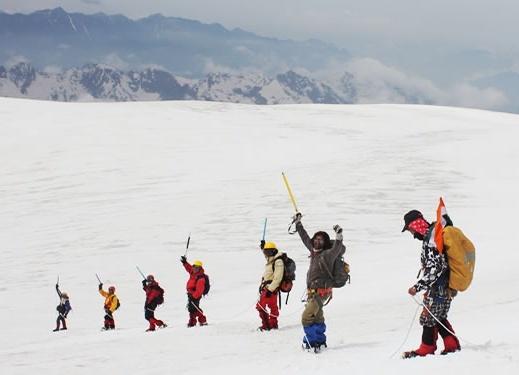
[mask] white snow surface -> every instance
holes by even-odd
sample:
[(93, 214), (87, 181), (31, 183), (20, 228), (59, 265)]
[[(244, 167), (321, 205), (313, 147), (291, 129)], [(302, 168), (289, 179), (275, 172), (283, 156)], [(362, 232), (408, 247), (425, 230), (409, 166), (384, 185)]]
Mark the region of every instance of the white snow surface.
[[(519, 207), (519, 115), (469, 109), (403, 105), (296, 105), (258, 106), (209, 102), (64, 103), (1, 98), (0, 103), (0, 239), (3, 268), (0, 274), (0, 361), (3, 374), (193, 374), (331, 374), (335, 373), (372, 374), (516, 374), (519, 369), (519, 275), (519, 249), (514, 241)], [(476, 274), (471, 288), (454, 299), (449, 318), (461, 341), (462, 351), (449, 355), (438, 355), (406, 360), (399, 359), (401, 352), (419, 347), (421, 332), (416, 313), (419, 306), (407, 293), (420, 268), (420, 243), (401, 231), (405, 212), (417, 208), (432, 222), (441, 195), (452, 219), (477, 246)], [(351, 266), (352, 283), (336, 291), (325, 312), (329, 348), (318, 355), (301, 350), (302, 330), (300, 322), (308, 255), (298, 236), (286, 233), (294, 210), (281, 174), (285, 173), (309, 234), (322, 229), (333, 235), (332, 225), (340, 224), (345, 230), (346, 258)], [(265, 261), (259, 248), (265, 217), (268, 221), (266, 238), (297, 261), (297, 278), (287, 305), (282, 305), (279, 331), (257, 332), (260, 320), (254, 307)], [(187, 328), (185, 283), (189, 277), (179, 262), (191, 234), (188, 260), (201, 259), (212, 282), (212, 292), (200, 302), (210, 324), (206, 327)], [(170, 327), (148, 334), (143, 312), (144, 294), (136, 267), (154, 275), (166, 291), (165, 302), (155, 314)], [(115, 313), (117, 330), (102, 333), (104, 299), (98, 294), (97, 272), (106, 286), (115, 285), (123, 307)], [(61, 290), (69, 293), (73, 310), (68, 317), (68, 331), (53, 332), (58, 300), (54, 287), (59, 276)]]

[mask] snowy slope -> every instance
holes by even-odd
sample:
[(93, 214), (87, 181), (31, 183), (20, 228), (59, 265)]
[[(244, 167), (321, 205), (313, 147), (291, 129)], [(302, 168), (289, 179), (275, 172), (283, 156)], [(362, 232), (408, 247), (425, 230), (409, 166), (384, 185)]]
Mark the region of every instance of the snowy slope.
[[(0, 217), (3, 270), (0, 274), (1, 331), (0, 356), (3, 374), (54, 374), (61, 370), (84, 374), (237, 373), (266, 374), (364, 373), (369, 374), (516, 373), (519, 368), (519, 309), (517, 265), (519, 256), (514, 240), (519, 184), (518, 115), (454, 108), (395, 105), (299, 105), (257, 106), (201, 102), (97, 103), (58, 103), (0, 98)], [(470, 289), (455, 299), (449, 317), (463, 344), (461, 353), (402, 361), (398, 354), (418, 346), (422, 329), (414, 317), (418, 306), (406, 291), (414, 282), (419, 266), (420, 243), (401, 231), (403, 213), (416, 207), (432, 220), (439, 196), (443, 197), (452, 218), (477, 246), (476, 277)], [(346, 230), (347, 259), (352, 268), (352, 284), (336, 291), (330, 305), (325, 308), (329, 348), (318, 356), (300, 350), (302, 332), (300, 321), (308, 256), (298, 237), (286, 233), (294, 210), (280, 173), (286, 173), (307, 231), (328, 230), (337, 222)], [(268, 220), (267, 237), (295, 259), (298, 266), (296, 283), (287, 305), (282, 306), (279, 331), (263, 333), (254, 330), (261, 323), (254, 308), (264, 260), (258, 246), (266, 216)], [(185, 286), (187, 276), (179, 261), (190, 233), (189, 260), (201, 259), (212, 281), (211, 294), (202, 301), (210, 326), (187, 329)], [(154, 275), (166, 290), (166, 303), (156, 312), (170, 327), (150, 334), (143, 316), (143, 294), (136, 266)], [(101, 332), (103, 298), (97, 293), (96, 272), (107, 285), (115, 285), (123, 306), (116, 314), (117, 331)], [(57, 298), (53, 288), (58, 276), (62, 290), (69, 293), (74, 310), (68, 319), (69, 331), (53, 333)]]

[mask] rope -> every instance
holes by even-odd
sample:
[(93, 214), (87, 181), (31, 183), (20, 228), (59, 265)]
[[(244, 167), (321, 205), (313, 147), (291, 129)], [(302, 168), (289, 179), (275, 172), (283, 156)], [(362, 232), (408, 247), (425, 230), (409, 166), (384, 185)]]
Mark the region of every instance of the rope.
[[(259, 298), (256, 303), (256, 305), (260, 307), (262, 311), (263, 311), (267, 314), (273, 317), (278, 318), (282, 315), (277, 315), (270, 313), (258, 302), (260, 302)], [(299, 309), (292, 312), (292, 313), (286, 314), (283, 316), (290, 316), (301, 311), (303, 309), (301, 308)]]
[(245, 309), (238, 313), (233, 316), (228, 317), (223, 319), (213, 319), (211, 316), (211, 321), (216, 322), (222, 322), (232, 320), (242, 315), (248, 311), (250, 311), (253, 306), (258, 302), (256, 301), (255, 301)]
[(480, 350), (485, 351), (496, 356), (507, 359), (508, 360), (515, 361), (512, 356), (503, 355), (502, 353), (497, 353), (490, 350), (485, 346), (488, 344), (482, 345), (477, 345), (457, 335), (446, 327), (445, 325), (441, 323), (437, 317), (430, 311), (430, 309), (417, 299), (416, 296), (412, 296), (414, 300), (418, 305), (418, 309), (421, 306), (426, 309), (433, 318), (444, 328), (450, 333), (455, 336), (460, 340), (467, 344), (471, 348), (479, 351)]
[(421, 306), (417, 306), (413, 317), (410, 324), (407, 332), (402, 343), (399, 347), (390, 357), (391, 360), (396, 354), (400, 352), (402, 348), (405, 344), (410, 334), (410, 332), (412, 328), (412, 326), (415, 320), (420, 307)]

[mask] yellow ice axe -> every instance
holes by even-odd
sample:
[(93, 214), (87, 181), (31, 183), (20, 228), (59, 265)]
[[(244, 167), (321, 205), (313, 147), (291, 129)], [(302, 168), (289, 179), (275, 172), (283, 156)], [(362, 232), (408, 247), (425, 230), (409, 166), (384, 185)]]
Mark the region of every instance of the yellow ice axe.
[(286, 177), (284, 173), (282, 171), (282, 175), (286, 186), (290, 197), (293, 205), (295, 209), (296, 213), (299, 213), (299, 211), (297, 207), (296, 203), (291, 190), (288, 182)]

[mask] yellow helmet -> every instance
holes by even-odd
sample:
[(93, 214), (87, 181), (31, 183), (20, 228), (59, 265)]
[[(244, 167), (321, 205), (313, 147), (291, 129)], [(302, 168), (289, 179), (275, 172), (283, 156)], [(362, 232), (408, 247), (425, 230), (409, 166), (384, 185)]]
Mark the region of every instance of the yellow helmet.
[(271, 242), (266, 242), (263, 248), (263, 250), (266, 250), (273, 249), (277, 250), (275, 243)]
[(202, 267), (203, 265), (203, 264), (200, 260), (196, 260), (193, 262), (193, 266), (197, 266)]

